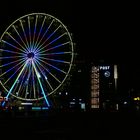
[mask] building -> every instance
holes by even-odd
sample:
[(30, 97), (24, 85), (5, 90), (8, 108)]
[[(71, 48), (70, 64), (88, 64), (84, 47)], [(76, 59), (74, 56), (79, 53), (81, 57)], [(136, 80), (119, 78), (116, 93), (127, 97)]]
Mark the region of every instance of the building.
[(118, 79), (117, 65), (104, 64), (100, 64), (96, 65), (92, 64), (91, 67), (91, 109), (101, 109), (105, 110), (110, 109), (108, 110), (116, 109), (117, 107), (116, 97), (117, 93), (117, 77)]

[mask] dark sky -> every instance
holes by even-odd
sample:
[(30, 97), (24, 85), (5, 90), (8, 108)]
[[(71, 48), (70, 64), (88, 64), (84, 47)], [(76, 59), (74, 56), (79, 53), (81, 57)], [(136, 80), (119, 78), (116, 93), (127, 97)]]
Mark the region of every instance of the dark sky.
[(73, 38), (77, 45), (77, 50), (79, 51), (83, 58), (86, 58), (88, 60), (95, 60), (104, 59), (113, 63), (115, 62), (120, 63), (128, 63), (133, 60), (138, 58), (138, 44), (139, 22), (138, 18), (137, 9), (133, 5), (126, 3), (114, 3), (88, 2), (89, 1), (83, 2), (76, 2), (73, 0), (49, 0), (44, 1), (40, 0), (40, 1), (37, 0), (33, 2), (30, 1), (26, 2), (17, 1), (19, 2), (9, 2), (11, 3), (5, 1), (0, 11), (0, 15), (1, 23), (0, 33), (2, 33), (11, 22), (23, 15), (34, 12), (44, 12), (53, 15), (59, 19), (68, 27), (69, 31), (73, 33)]
[(42, 12), (50, 14), (56, 17), (62, 21), (67, 27), (70, 32), (73, 33), (73, 39), (76, 44), (76, 50), (79, 55), (81, 59), (85, 59), (88, 62), (103, 60), (110, 63), (114, 64), (115, 63), (119, 64), (122, 70), (122, 75), (127, 79), (136, 79), (133, 77), (138, 77), (137, 75), (140, 69), (139, 66), (140, 65), (139, 58), (139, 24), (139, 18), (137, 4), (127, 3), (105, 3), (100, 2), (84, 1), (68, 0), (43, 0), (45, 1), (40, 0), (36, 0), (32, 2), (28, 0), (28, 2), (23, 2), (19, 1), (15, 2), (14, 1), (10, 2), (4, 1), (0, 9), (0, 34), (2, 34), (5, 29), (15, 20), (21, 16), (34, 12)]

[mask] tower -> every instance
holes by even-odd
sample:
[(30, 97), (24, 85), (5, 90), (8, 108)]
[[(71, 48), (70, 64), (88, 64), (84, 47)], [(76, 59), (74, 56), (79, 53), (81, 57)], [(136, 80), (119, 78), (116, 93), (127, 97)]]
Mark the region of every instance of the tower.
[(96, 109), (107, 110), (107, 109), (111, 110), (116, 108), (116, 104), (115, 100), (117, 88), (117, 80), (118, 76), (117, 71), (117, 65), (106, 64), (102, 64), (96, 65), (92, 64), (91, 69), (91, 109)]

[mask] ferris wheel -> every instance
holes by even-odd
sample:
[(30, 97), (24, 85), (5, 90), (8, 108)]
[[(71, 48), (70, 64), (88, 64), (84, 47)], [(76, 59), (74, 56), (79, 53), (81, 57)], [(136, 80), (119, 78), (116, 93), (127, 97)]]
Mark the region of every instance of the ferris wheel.
[(51, 15), (43, 13), (32, 13), (21, 17), (16, 20), (5, 30), (0, 39), (0, 83), (4, 89), (6, 93), (6, 99), (11, 95), (21, 100), (28, 101), (34, 101), (42, 99), (45, 99), (49, 107), (49, 103), (47, 97), (57, 91), (62, 85), (68, 76), (72, 66), (74, 56), (74, 52), (73, 43), (71, 36), (66, 26), (58, 19)]

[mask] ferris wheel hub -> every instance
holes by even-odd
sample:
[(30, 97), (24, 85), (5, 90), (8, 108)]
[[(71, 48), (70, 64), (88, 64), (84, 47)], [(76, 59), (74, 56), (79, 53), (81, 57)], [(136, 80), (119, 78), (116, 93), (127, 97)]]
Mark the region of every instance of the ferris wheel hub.
[(34, 52), (29, 52), (27, 55), (27, 56), (29, 59), (34, 58), (35, 55)]

